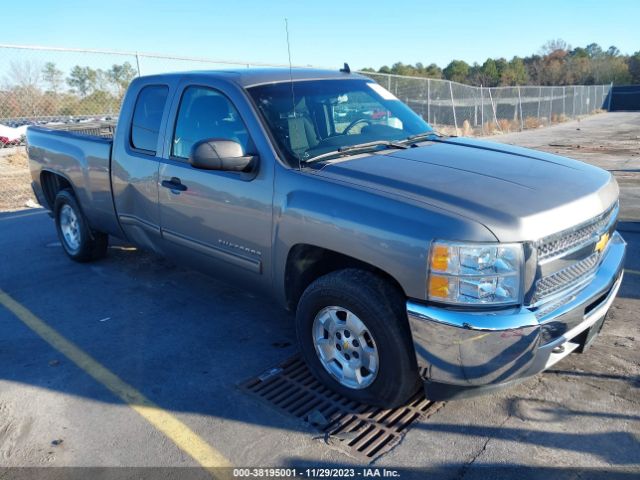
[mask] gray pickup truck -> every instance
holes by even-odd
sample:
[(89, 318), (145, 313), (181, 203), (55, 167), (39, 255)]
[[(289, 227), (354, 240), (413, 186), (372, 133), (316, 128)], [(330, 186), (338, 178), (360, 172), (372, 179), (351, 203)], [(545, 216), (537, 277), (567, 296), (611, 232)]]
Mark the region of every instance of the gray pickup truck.
[(240, 71), (176, 73), (135, 78), (127, 91), (117, 126), (102, 125), (89, 132), (29, 127), (27, 137), (34, 192), (41, 203), (52, 212), (63, 248), (74, 261), (90, 261), (106, 255), (109, 234), (255, 291), (266, 292), (294, 312), (300, 350), (312, 372), (328, 387), (349, 398), (386, 407), (401, 405), (423, 385), (429, 398), (454, 398), (491, 390), (537, 374), (570, 353), (586, 350), (600, 329), (621, 283), (626, 244), (616, 229), (619, 189), (610, 173), (578, 161), (516, 147), (440, 135), (397, 98), (369, 78), (345, 71), (249, 69)]

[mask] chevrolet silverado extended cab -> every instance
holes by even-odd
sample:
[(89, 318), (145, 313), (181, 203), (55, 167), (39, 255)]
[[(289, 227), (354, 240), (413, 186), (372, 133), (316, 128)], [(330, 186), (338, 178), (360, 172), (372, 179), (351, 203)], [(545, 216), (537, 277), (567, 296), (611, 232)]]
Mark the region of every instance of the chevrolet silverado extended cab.
[(26, 135), (34, 190), (41, 204), (50, 209), (64, 250), (75, 261), (90, 261), (106, 255), (108, 236), (117, 237), (245, 287), (268, 293), (294, 312), (300, 350), (312, 372), (327, 386), (352, 399), (388, 407), (403, 403), (422, 385), (431, 398), (454, 398), (507, 385), (541, 372), (570, 353), (585, 350), (600, 330), (622, 280), (625, 243), (616, 230), (619, 189), (610, 173), (578, 161), (516, 147), (440, 135), (397, 98), (369, 78), (342, 71), (249, 69), (236, 72), (192, 72), (135, 78), (125, 96), (117, 126), (102, 125), (87, 133), (30, 127)]

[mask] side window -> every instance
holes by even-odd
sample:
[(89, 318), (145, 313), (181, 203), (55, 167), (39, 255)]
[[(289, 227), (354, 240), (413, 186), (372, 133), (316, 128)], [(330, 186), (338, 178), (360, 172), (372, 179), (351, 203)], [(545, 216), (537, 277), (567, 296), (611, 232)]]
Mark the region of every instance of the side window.
[(186, 89), (182, 96), (177, 117), (172, 145), (172, 156), (182, 158), (188, 158), (192, 147), (198, 141), (208, 139), (217, 139), (234, 140), (241, 145), (245, 154), (252, 150), (249, 134), (236, 109), (226, 96), (210, 88), (193, 86)]
[(169, 90), (167, 86), (159, 85), (145, 86), (140, 92), (136, 100), (131, 127), (131, 143), (133, 147), (138, 149), (143, 150), (155, 155), (162, 116)]

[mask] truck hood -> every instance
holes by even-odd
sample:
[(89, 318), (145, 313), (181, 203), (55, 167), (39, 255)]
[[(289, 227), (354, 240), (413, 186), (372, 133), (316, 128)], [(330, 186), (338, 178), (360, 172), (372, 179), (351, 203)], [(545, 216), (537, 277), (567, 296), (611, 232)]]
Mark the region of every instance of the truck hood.
[(318, 171), (318, 175), (376, 190), (398, 197), (404, 197), (478, 221), (491, 230), (501, 242), (535, 240), (582, 223), (603, 212), (618, 199), (618, 186), (609, 172), (582, 162), (546, 153), (503, 144), (484, 142), (463, 138), (452, 138), (422, 143), (419, 147), (363, 156), (344, 158), (326, 165)]

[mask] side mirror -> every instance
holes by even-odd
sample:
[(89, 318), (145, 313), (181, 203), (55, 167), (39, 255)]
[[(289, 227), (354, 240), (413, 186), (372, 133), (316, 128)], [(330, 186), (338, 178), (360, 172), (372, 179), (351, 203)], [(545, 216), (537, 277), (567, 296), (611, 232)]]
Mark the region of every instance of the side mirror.
[(196, 142), (193, 146), (190, 153), (189, 162), (194, 168), (209, 170), (230, 171), (234, 171), (241, 172), (250, 170), (257, 159), (257, 156), (245, 156), (240, 143), (231, 140), (217, 139), (207, 139)]

